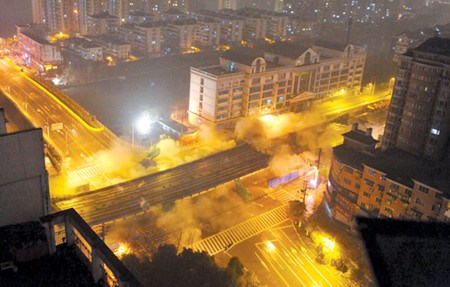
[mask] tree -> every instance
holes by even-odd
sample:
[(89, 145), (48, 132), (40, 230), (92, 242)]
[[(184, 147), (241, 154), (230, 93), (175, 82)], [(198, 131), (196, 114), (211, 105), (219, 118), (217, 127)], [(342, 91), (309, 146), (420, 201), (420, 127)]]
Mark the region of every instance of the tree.
[(124, 256), (123, 261), (141, 282), (143, 286), (172, 287), (178, 286), (195, 287), (207, 286), (222, 287), (232, 287), (239, 286), (238, 281), (243, 274), (243, 266), (237, 257), (232, 258), (225, 269), (221, 268), (215, 263), (214, 258), (203, 252), (195, 252), (191, 249), (185, 249), (180, 253), (177, 252), (177, 248), (172, 245), (160, 245), (153, 255), (151, 261), (147, 258), (139, 259), (134, 255)]
[(228, 272), (232, 274), (235, 280), (238, 280), (244, 273), (244, 267), (242, 263), (240, 261), (238, 257), (232, 257), (229, 261), (227, 268)]
[(290, 202), (289, 200), (288, 217), (295, 223), (293, 224), (298, 225), (300, 221), (303, 214), (304, 209), (305, 211), (304, 203), (303, 203), (298, 200), (291, 200)]

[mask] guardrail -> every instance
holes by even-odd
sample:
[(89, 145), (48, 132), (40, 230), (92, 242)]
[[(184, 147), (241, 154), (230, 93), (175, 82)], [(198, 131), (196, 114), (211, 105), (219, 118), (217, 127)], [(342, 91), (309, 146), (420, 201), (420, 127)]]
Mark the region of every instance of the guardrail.
[(29, 77), (55, 96), (63, 103), (70, 108), (84, 120), (88, 123), (98, 128), (103, 127), (103, 125), (97, 120), (95, 116), (91, 114), (75, 101), (52, 84), (40, 77), (34, 75), (28, 74), (28, 78)]

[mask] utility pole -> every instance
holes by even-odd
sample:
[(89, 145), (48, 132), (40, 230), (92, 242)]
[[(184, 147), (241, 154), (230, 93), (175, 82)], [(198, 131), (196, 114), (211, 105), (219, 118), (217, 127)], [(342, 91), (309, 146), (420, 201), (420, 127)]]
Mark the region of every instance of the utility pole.
[(351, 30), (353, 22), (353, 21), (352, 17), (349, 17), (348, 22), (347, 30), (346, 43), (348, 46), (350, 43)]
[(322, 152), (322, 148), (318, 148), (317, 153), (318, 153), (317, 166), (318, 171), (320, 168), (320, 164)]
[(102, 223), (101, 232), (101, 238), (104, 242), (105, 241), (106, 235), (106, 228), (105, 223)]

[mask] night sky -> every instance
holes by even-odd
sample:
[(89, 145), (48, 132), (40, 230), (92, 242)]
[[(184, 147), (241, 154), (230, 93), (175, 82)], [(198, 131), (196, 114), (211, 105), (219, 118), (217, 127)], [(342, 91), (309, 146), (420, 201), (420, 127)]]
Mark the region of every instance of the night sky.
[(20, 24), (24, 24), (31, 23), (32, 21), (31, 0), (0, 0), (0, 37), (4, 38), (13, 36), (15, 32), (15, 25)]

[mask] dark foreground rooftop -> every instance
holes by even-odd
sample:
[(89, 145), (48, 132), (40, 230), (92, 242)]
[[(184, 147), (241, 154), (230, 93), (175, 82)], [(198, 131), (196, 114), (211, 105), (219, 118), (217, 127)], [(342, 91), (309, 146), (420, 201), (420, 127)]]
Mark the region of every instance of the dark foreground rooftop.
[(358, 218), (358, 228), (364, 241), (372, 266), (375, 275), (379, 286), (449, 286), (450, 278), (450, 224), (446, 223), (430, 222), (417, 222), (382, 219)]
[(11, 269), (0, 271), (0, 287), (9, 286), (32, 287), (38, 286), (55, 287), (65, 286), (66, 287), (83, 287), (102, 286), (95, 283), (88, 268), (77, 256), (75, 248), (62, 244), (57, 247), (57, 252), (52, 255), (47, 255), (35, 260), (24, 263), (16, 264), (18, 268), (16, 273)]

